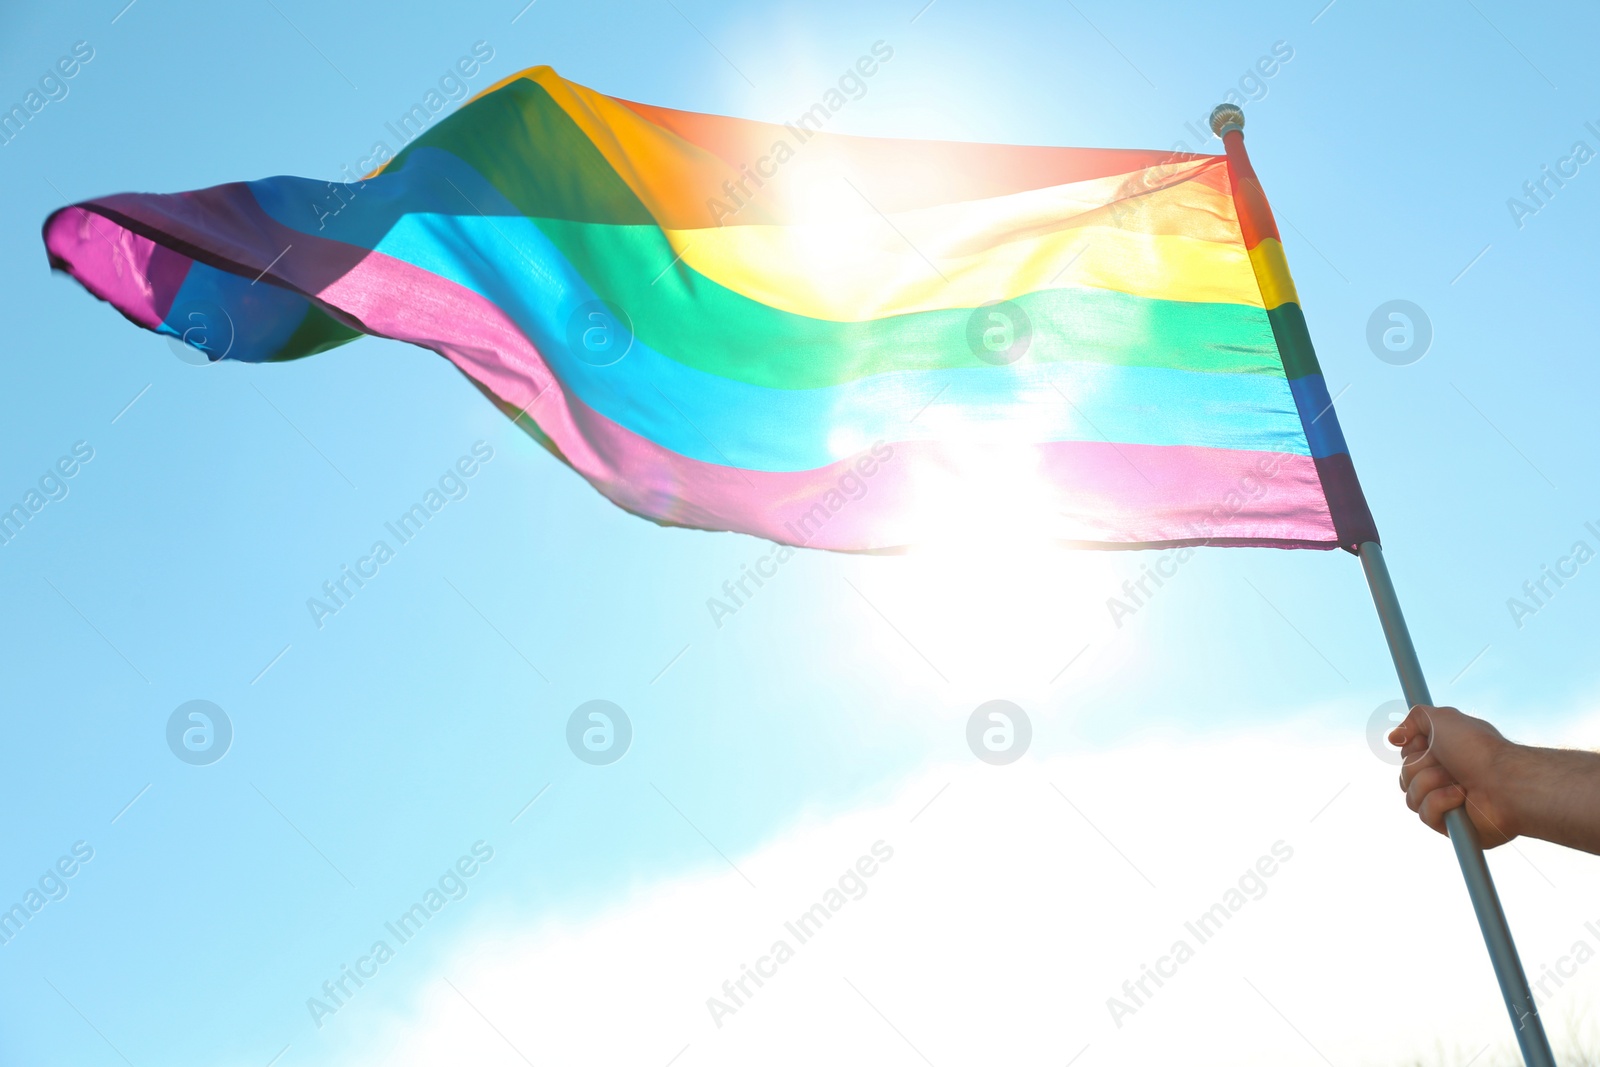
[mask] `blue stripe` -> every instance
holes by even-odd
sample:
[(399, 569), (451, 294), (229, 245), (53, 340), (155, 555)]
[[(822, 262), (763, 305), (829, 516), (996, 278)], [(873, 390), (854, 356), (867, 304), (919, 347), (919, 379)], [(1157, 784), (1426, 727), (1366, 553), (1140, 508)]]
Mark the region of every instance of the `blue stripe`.
[(1313, 374), (1290, 380), (1289, 385), (1304, 428), (1305, 437), (1314, 459), (1349, 452), (1323, 375)]
[(310, 303), (298, 294), (265, 282), (253, 284), (250, 279), (196, 262), (192, 261), (165, 320), (156, 327), (156, 332), (183, 340), (213, 361), (225, 358), (246, 362), (263, 362), (281, 349), (305, 317)]

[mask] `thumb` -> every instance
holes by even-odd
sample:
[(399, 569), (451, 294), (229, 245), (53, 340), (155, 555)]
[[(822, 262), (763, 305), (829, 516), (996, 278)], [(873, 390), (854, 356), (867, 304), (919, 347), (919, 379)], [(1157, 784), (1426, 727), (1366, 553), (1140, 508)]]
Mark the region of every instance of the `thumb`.
[(1387, 735), (1389, 743), (1404, 749), (1416, 742), (1421, 742), (1417, 749), (1425, 748), (1432, 734), (1431, 708), (1421, 704), (1411, 707), (1407, 717)]

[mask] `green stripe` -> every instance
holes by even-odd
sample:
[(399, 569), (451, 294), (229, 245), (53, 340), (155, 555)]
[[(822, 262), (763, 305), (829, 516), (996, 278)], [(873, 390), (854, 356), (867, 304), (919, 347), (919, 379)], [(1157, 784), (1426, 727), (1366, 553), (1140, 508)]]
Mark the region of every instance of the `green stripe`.
[[(987, 309), (941, 309), (858, 322), (836, 322), (782, 311), (728, 289), (682, 264), (659, 274), (677, 255), (655, 227), (622, 227), (542, 220), (533, 221), (599, 295), (628, 311), (637, 338), (676, 361), (708, 373), (774, 388), (816, 388), (888, 372), (981, 366), (983, 326), (1002, 325)], [(1244, 305), (1155, 300), (1108, 289), (1045, 289), (1011, 301), (1025, 314), (1032, 334), (1024, 358), (1035, 363), (1082, 362), (1225, 373), (1283, 374), (1272, 328), (1263, 309)], [(968, 334), (975, 318), (977, 342)]]
[(361, 332), (347, 327), (313, 305), (308, 305), (306, 313), (292, 334), (273, 355), (269, 357), (270, 361), (284, 361), (296, 359), (325, 351), (362, 336)]
[(419, 147), (442, 149), (465, 161), (496, 186), (527, 217), (653, 226), (654, 218), (608, 161), (541, 85), (522, 78), (468, 104), (409, 143), (383, 174), (399, 173)]
[(1322, 373), (1301, 308), (1295, 302), (1286, 302), (1267, 312), (1286, 377), (1291, 380)]

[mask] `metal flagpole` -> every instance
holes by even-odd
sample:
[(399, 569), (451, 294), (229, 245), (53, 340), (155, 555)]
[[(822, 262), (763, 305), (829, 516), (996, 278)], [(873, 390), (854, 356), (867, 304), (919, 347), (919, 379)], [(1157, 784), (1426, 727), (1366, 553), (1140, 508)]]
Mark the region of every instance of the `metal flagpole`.
[[(1359, 554), (1407, 703), (1411, 707), (1433, 704), (1378, 543), (1377, 534), (1342, 436), (1282, 252), (1276, 224), (1246, 152), (1242, 134), (1245, 116), (1239, 107), (1226, 103), (1214, 109), (1209, 120), (1213, 133), (1223, 140), (1239, 223), (1284, 366), (1329, 505), (1332, 521), (1342, 546)], [(1555, 1062), (1474, 828), (1463, 807), (1447, 814), (1446, 824), (1527, 1067), (1555, 1067)]]
[[(1462, 806), (1447, 813), (1446, 825), (1527, 1067), (1555, 1067), (1555, 1062), (1473, 824)], [(1361, 543), (1359, 554), (1407, 704), (1412, 707), (1433, 703), (1378, 542)]]

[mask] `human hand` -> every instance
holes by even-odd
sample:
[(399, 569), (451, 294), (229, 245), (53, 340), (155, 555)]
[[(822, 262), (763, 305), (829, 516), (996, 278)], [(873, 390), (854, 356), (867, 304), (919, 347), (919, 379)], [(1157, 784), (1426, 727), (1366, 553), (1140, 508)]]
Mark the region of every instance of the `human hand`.
[(1493, 848), (1523, 833), (1511, 802), (1515, 776), (1513, 767), (1519, 747), (1506, 740), (1490, 723), (1464, 714), (1454, 708), (1417, 705), (1389, 736), (1390, 743), (1400, 747), (1403, 759), (1399, 785), (1406, 793), (1407, 804), (1428, 827), (1446, 834), (1445, 818), (1448, 812), (1464, 805), (1484, 848)]

